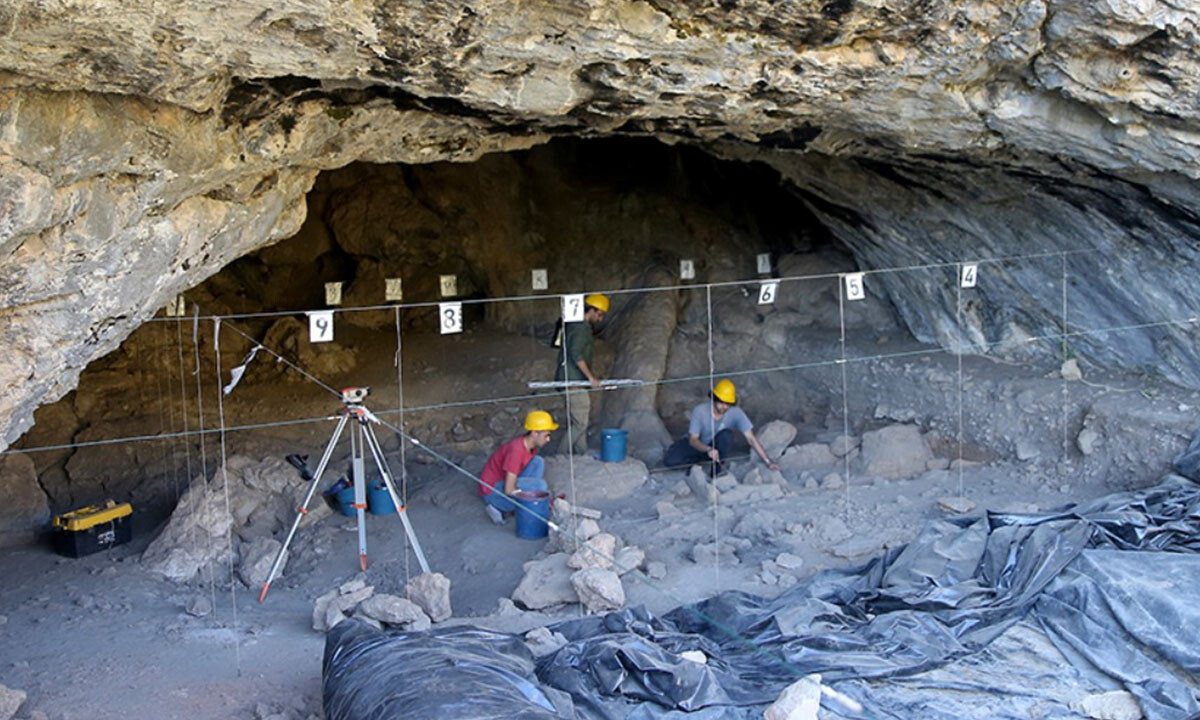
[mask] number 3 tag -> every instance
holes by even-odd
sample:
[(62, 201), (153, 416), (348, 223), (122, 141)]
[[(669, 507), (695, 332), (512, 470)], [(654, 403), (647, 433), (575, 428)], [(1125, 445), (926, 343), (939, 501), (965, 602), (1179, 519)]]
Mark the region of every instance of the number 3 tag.
[(439, 325), (441, 334), (449, 334), (460, 333), (462, 330), (462, 302), (448, 302), (439, 304)]
[(308, 313), (309, 325), (310, 343), (328, 342), (333, 340), (333, 311), (314, 311)]

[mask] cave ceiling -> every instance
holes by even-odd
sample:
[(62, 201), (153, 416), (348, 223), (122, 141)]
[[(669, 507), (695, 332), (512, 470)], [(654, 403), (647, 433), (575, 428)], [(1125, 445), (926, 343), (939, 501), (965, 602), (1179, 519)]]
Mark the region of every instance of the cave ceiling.
[[(964, 243), (988, 252), (995, 230), (1024, 222), (1021, 250), (1076, 242), (1146, 243), (1167, 233), (1166, 255), (1194, 265), (1200, 195), (1200, 12), (1191, 3), (1148, 0), (880, 0), (671, 2), (312, 0), (275, 1), (0, 0), (0, 337), (8, 351), (0, 357), (0, 448), (30, 427), (33, 409), (70, 391), (86, 363), (106, 353), (168, 301), (242, 255), (295, 233), (305, 217), (304, 198), (318, 172), (355, 162), (408, 163), (474, 160), (488, 153), (526, 149), (558, 137), (646, 136), (696, 145), (725, 158), (768, 162), (803, 194), (865, 266), (892, 261), (886, 249), (904, 234), (910, 249), (929, 233), (916, 214), (949, 214), (966, 229), (958, 243), (931, 243), (921, 253), (945, 259)], [(1143, 357), (1109, 359), (1164, 364), (1170, 377), (1195, 383), (1194, 342), (1181, 334)], [(938, 313), (911, 308), (905, 317), (919, 337), (944, 343), (963, 333)], [(1033, 197), (1025, 211), (1015, 200), (994, 216), (967, 212), (995, 188), (1006, 197)], [(1043, 231), (1028, 215), (1061, 212), (1064, 218)], [(1159, 287), (1180, 282), (1176, 267), (1147, 282)], [(888, 194), (863, 192), (883, 177)], [(1137, 232), (1127, 231), (1130, 217), (1144, 219)]]

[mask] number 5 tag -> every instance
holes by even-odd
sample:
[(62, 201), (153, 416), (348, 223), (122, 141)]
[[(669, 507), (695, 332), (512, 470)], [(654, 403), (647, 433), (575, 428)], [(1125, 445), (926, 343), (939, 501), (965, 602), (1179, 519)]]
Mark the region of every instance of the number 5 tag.
[(562, 296), (562, 314), (564, 322), (579, 322), (584, 320), (584, 298), (583, 294), (571, 294)]
[(439, 325), (441, 334), (449, 334), (460, 333), (462, 330), (462, 302), (448, 302), (439, 304)]
[(333, 340), (333, 311), (314, 311), (308, 313), (309, 325), (310, 343), (328, 342)]
[(848, 300), (862, 300), (865, 296), (865, 292), (863, 280), (864, 273), (852, 273), (844, 275), (845, 281), (846, 296)]

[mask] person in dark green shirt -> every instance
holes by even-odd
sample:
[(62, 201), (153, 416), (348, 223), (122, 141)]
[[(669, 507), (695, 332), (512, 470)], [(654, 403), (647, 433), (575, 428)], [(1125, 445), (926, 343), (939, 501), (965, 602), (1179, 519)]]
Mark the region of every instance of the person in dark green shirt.
[(604, 320), (609, 307), (609, 300), (604, 294), (595, 293), (586, 295), (584, 321), (565, 323), (562, 348), (555, 376), (557, 381), (587, 381), (591, 388), (568, 389), (569, 425), (570, 432), (563, 435), (557, 453), (566, 454), (572, 447), (575, 453), (582, 454), (587, 452), (587, 428), (590, 412), (590, 389), (600, 387), (600, 380), (592, 368), (594, 327)]

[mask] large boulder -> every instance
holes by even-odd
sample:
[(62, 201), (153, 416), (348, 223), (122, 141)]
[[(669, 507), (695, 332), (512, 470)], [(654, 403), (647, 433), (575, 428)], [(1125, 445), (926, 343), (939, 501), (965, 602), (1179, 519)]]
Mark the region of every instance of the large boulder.
[(49, 523), (50, 515), (47, 497), (38, 484), (36, 471), (32, 460), (25, 454), (16, 453), (0, 456), (0, 547), (31, 543), (36, 539), (37, 535)]
[(908, 478), (925, 472), (927, 463), (933, 456), (917, 425), (894, 424), (875, 431), (864, 432), (862, 438), (862, 459), (864, 463), (864, 470), (867, 475), (892, 479)]
[(649, 476), (646, 463), (634, 458), (627, 458), (621, 462), (605, 462), (589, 457), (574, 456), (573, 467), (567, 456), (557, 456), (546, 459), (545, 478), (553, 494), (563, 494), (571, 502), (582, 505), (593, 505), (609, 500), (626, 498), (641, 488)]
[(355, 616), (361, 616), (375, 620), (385, 625), (404, 630), (427, 630), (431, 625), (431, 620), (417, 604), (405, 598), (388, 594), (375, 594), (361, 602), (355, 611)]
[[(210, 564), (226, 565), (230, 552), (239, 549), (243, 562), (260, 563), (268, 546), (278, 552), (279, 540), (294, 519), (297, 502), (303, 495), (305, 482), (293, 467), (280, 458), (270, 457), (261, 460), (235, 455), (229, 458), (224, 469), (218, 467), (209, 482), (198, 476), (180, 499), (167, 524), (142, 555), (142, 562), (148, 569), (176, 582), (188, 582)], [(319, 498), (312, 502), (302, 524), (312, 524), (329, 515), (329, 508)], [(250, 575), (266, 577), (260, 570), (247, 567), (242, 577), (243, 583)]]

